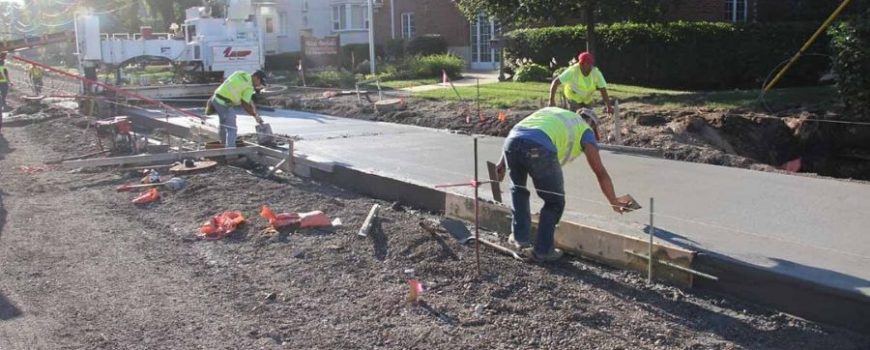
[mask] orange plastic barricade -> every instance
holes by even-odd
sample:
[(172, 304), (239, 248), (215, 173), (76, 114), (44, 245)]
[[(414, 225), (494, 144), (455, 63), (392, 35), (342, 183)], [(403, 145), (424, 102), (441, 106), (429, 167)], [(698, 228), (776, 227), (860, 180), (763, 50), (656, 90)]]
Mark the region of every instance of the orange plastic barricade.
[(160, 194), (156, 188), (152, 188), (149, 190), (141, 194), (137, 197), (132, 200), (132, 203), (137, 204), (146, 204), (154, 202), (160, 199)]
[(281, 227), (292, 225), (300, 223), (300, 216), (296, 213), (282, 213), (276, 214), (269, 209), (265, 204), (261, 209), (260, 216), (268, 220), (271, 226), (276, 228)]
[(214, 216), (211, 220), (203, 224), (200, 228), (200, 236), (211, 239), (220, 239), (230, 235), (240, 225), (246, 220), (240, 211), (228, 211)]

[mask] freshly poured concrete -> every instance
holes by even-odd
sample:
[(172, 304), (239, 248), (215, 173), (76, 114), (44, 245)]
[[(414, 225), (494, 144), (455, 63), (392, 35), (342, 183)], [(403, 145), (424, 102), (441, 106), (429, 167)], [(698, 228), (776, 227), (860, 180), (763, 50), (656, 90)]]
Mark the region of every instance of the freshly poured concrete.
[[(602, 158), (613, 179), (618, 194), (630, 193), (644, 206), (644, 210), (620, 216), (610, 211), (584, 158), (579, 159), (565, 167), (567, 203), (564, 219), (621, 233), (642, 236), (649, 221), (649, 197), (655, 197), (655, 223), (657, 239), (720, 254), (728, 258), (864, 296), (870, 296), (870, 185), (846, 181), (779, 174), (668, 160), (602, 151)], [(472, 137), (419, 127), (362, 121), (294, 111), (280, 110), (262, 114), (275, 133), (300, 136), (302, 140), (295, 143), (298, 151), (332, 160), (354, 168), (430, 186), (447, 183), (469, 182), (473, 175)], [(486, 176), (485, 161), (499, 158), (503, 138), (480, 137), (479, 144), (481, 178)], [(255, 123), (251, 117), (238, 116), (241, 134), (253, 132)], [(471, 188), (449, 188), (454, 192), (473, 194)], [(171, 122), (185, 125), (191, 121), (187, 118), (174, 118)], [(487, 185), (481, 188), (481, 195), (491, 199)], [(503, 185), (506, 203), (510, 201), (507, 183)], [(538, 209), (542, 203), (534, 196), (533, 208)], [(216, 116), (209, 123), (217, 125)]]

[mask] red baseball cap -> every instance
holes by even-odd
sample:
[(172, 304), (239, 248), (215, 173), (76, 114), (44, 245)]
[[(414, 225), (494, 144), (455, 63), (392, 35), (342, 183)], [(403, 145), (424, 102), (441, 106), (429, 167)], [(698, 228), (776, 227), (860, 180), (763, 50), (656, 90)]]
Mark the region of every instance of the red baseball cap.
[(591, 63), (589, 64), (594, 64), (594, 58), (592, 54), (588, 52), (583, 52), (578, 55), (578, 60), (580, 64)]

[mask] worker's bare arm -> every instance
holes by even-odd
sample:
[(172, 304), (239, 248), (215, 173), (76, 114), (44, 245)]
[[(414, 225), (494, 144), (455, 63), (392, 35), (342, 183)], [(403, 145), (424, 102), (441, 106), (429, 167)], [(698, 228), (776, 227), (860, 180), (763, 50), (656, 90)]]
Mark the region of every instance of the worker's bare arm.
[(608, 173), (601, 160), (598, 148), (596, 145), (588, 144), (584, 144), (584, 155), (585, 153), (589, 165), (596, 177), (602, 192), (611, 205), (612, 209), (618, 213), (624, 213), (629, 203), (627, 201), (618, 199), (615, 194), (612, 181)]

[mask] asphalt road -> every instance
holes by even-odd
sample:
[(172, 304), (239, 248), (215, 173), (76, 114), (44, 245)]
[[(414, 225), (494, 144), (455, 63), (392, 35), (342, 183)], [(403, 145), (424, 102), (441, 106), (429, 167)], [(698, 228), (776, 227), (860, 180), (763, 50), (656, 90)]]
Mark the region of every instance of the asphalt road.
[[(677, 245), (714, 252), (746, 263), (864, 295), (870, 299), (870, 185), (856, 182), (772, 173), (661, 159), (603, 150), (602, 158), (614, 181), (617, 194), (630, 193), (644, 205), (644, 210), (620, 216), (610, 211), (585, 160), (579, 159), (565, 167), (567, 206), (564, 219), (625, 234), (645, 236), (649, 221), (649, 198), (655, 198), (655, 224), (657, 238)], [(473, 176), (473, 137), (443, 131), (411, 126), (372, 122), (285, 110), (264, 113), (264, 118), (276, 133), (300, 136), (295, 149), (304, 153), (319, 156), (363, 170), (430, 186), (469, 181)], [(486, 177), (485, 160), (498, 160), (503, 139), (495, 137), (479, 137), (480, 175)], [(239, 116), (240, 133), (253, 133), (255, 123), (251, 117)], [(460, 193), (471, 194), (471, 188), (449, 188)], [(534, 197), (533, 210), (538, 209), (542, 203)], [(504, 183), (505, 201), (509, 204), (510, 196)], [(188, 120), (179, 117), (175, 122), (183, 124)], [(480, 192), (491, 198), (487, 188)]]

